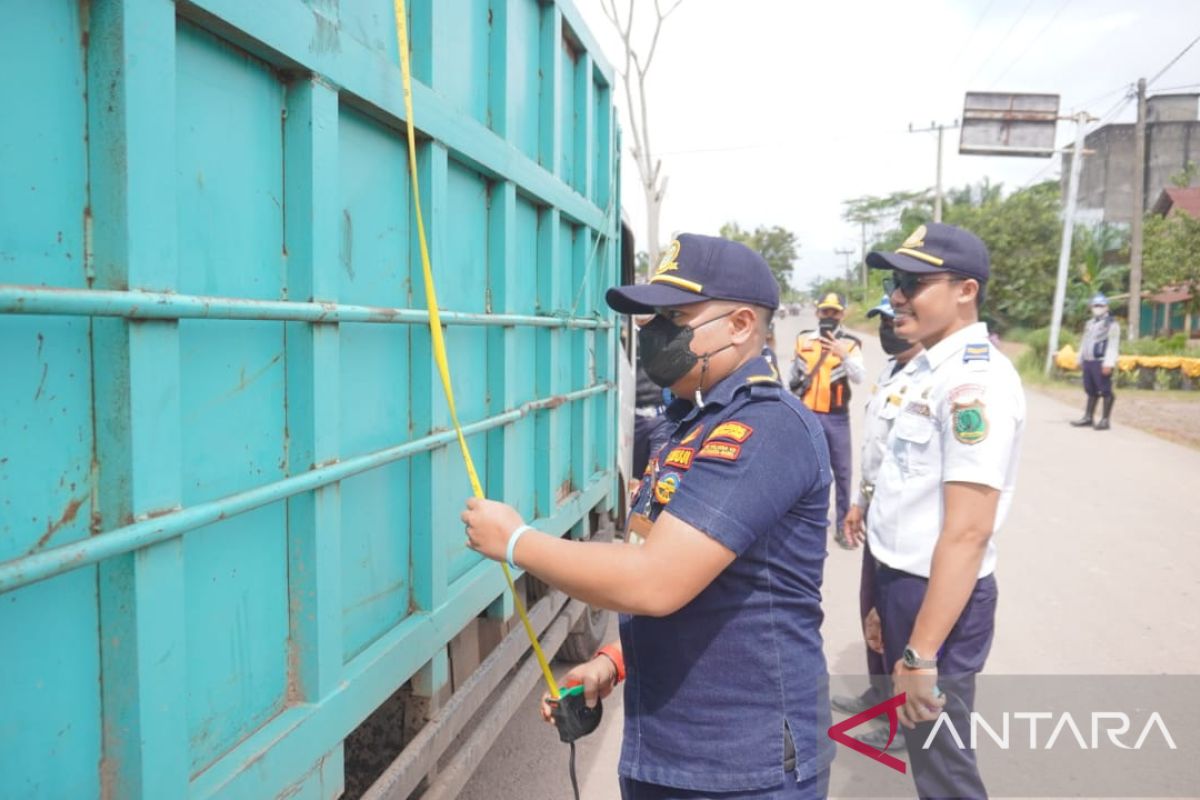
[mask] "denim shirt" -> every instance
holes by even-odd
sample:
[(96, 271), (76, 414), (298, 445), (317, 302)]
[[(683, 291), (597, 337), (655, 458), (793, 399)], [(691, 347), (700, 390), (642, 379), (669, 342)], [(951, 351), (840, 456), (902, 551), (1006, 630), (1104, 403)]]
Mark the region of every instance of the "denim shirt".
[(709, 391), (701, 408), (679, 399), (668, 408), (671, 436), (657, 452), (633, 502), (633, 512), (655, 519), (664, 509), (734, 551), (736, 559), (686, 606), (663, 618), (621, 615), (620, 629), (627, 670), (624, 736), (618, 774), (631, 779), (690, 790), (729, 791), (768, 788), (784, 782), (785, 736), (791, 735), (796, 755), (795, 780), (804, 780), (823, 771), (834, 757), (829, 737), (828, 675), (822, 649), (820, 592), (826, 549), (826, 521), (831, 475), (827, 444), (816, 416), (779, 384), (777, 372), (761, 356), (748, 362)]

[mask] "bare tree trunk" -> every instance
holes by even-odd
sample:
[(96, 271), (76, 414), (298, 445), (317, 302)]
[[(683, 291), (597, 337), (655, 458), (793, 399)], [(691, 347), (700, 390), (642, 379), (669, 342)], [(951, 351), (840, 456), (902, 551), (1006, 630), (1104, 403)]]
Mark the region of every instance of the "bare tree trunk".
[(662, 174), (661, 163), (653, 157), (650, 136), (648, 106), (646, 95), (646, 80), (652, 63), (663, 22), (683, 1), (676, 0), (664, 11), (660, 0), (654, 0), (655, 22), (652, 36), (644, 58), (639, 53), (632, 39), (634, 2), (629, 0), (623, 20), (617, 6), (617, 0), (601, 0), (602, 9), (620, 36), (624, 52), (624, 67), (621, 71), (627, 106), (631, 153), (637, 165), (645, 198), (646, 214), (646, 250), (649, 256), (649, 278), (658, 265), (660, 257), (660, 217), (668, 179)]

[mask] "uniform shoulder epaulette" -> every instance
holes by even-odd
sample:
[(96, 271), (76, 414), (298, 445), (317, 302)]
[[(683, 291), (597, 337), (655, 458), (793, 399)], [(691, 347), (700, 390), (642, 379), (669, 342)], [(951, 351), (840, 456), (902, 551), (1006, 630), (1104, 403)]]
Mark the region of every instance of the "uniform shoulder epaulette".
[(839, 338), (843, 338), (848, 339), (852, 341), (861, 348), (862, 345), (862, 339), (853, 334), (847, 332), (843, 332)]
[(988, 342), (968, 344), (964, 347), (963, 354), (963, 363), (968, 363), (974, 361), (981, 361), (986, 362), (990, 360), (990, 351), (991, 347)]

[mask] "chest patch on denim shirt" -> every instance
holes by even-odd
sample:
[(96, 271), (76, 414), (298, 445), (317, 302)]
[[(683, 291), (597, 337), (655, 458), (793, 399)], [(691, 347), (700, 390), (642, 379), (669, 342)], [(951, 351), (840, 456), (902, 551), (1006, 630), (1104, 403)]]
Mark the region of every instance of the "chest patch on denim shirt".
[(654, 492), (655, 498), (661, 505), (665, 505), (669, 504), (680, 482), (680, 476), (675, 473), (667, 473), (660, 479), (655, 486)]
[(696, 456), (697, 459), (718, 459), (732, 462), (737, 460), (740, 456), (740, 445), (729, 443), (708, 441)]
[(705, 426), (703, 425), (698, 425), (687, 434), (680, 442), (680, 446), (685, 446), (699, 439), (702, 434), (703, 434)]
[(753, 428), (743, 423), (731, 421), (720, 424), (713, 431), (706, 439), (706, 444), (715, 439), (728, 439), (738, 443), (743, 443), (753, 434)]
[(667, 456), (664, 462), (664, 467), (671, 467), (686, 471), (691, 467), (695, 452), (694, 448), (680, 447), (671, 451)]

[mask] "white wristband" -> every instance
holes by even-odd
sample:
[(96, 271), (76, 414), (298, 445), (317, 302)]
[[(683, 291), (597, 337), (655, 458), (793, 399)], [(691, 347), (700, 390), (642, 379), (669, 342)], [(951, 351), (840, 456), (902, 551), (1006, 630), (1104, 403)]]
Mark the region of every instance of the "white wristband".
[(507, 546), (506, 555), (506, 561), (511, 569), (518, 569), (518, 565), (514, 561), (514, 552), (517, 541), (527, 532), (533, 529), (528, 524), (523, 524), (516, 528), (510, 535)]

